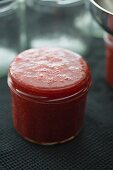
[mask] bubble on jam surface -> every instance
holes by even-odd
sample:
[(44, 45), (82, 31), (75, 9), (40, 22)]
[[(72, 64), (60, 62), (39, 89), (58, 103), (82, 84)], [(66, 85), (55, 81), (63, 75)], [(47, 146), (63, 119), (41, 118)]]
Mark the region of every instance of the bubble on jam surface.
[(26, 85), (32, 86), (36, 88), (58, 88), (72, 85), (76, 83), (78, 83), (84, 79), (86, 75), (85, 76), (86, 65), (83, 59), (78, 55), (66, 50), (58, 49), (54, 49), (43, 48), (39, 49), (33, 49), (23, 52), (17, 56), (13, 62), (10, 67), (10, 71), (13, 76), (17, 81), (22, 83)]
[(71, 70), (80, 70), (80, 68), (79, 67), (71, 66), (68, 68)]

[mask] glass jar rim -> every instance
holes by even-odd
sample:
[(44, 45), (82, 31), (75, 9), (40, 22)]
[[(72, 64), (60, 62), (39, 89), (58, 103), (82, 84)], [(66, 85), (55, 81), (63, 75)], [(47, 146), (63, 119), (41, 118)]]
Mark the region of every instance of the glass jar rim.
[(8, 75), (8, 85), (11, 90), (16, 94), (19, 96), (20, 96), (28, 100), (40, 103), (53, 103), (51, 102), (55, 103), (65, 101), (66, 103), (67, 99), (69, 102), (69, 99), (72, 100), (76, 98), (77, 99), (81, 97), (82, 96), (87, 93), (92, 83), (91, 78), (90, 76), (87, 82), (87, 86), (83, 86), (85, 87), (76, 92), (72, 94), (66, 96), (54, 98), (51, 99), (47, 96), (34, 95), (33, 93), (33, 95), (22, 91), (18, 89), (13, 87), (10, 77)]
[[(38, 0), (40, 1), (36, 1), (35, 6), (36, 4), (46, 6), (50, 7), (48, 6), (53, 7), (73, 7), (74, 4), (75, 6), (75, 4), (79, 6), (80, 5), (84, 3), (84, 1), (82, 0)], [(29, 2), (28, 0), (27, 4), (32, 4)], [(33, 5), (29, 5), (31, 6)]]

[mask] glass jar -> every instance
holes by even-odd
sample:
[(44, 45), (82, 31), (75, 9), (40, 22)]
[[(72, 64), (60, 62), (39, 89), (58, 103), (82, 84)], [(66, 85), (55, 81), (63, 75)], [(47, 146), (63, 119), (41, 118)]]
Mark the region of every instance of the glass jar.
[(13, 118), (14, 122), (14, 126), (18, 133), (23, 137), (31, 142), (49, 145), (50, 144), (56, 144), (65, 142), (72, 139), (79, 134), (80, 131), (83, 126), (86, 101), (88, 91), (91, 84), (91, 77), (89, 68), (86, 62), (77, 54), (67, 50), (56, 48), (42, 48), (38, 49), (31, 49), (19, 54), (15, 59), (10, 66), (8, 78), (8, 84), (10, 88), (12, 97)]
[(85, 6), (84, 0), (64, 0), (66, 1), (60, 0), (28, 0), (26, 1), (27, 7), (27, 20), (28, 36), (31, 48), (44, 47), (44, 46), (55, 47), (60, 47), (69, 49), (79, 53), (82, 55), (87, 52), (87, 51), (89, 47), (89, 38), (86, 30), (88, 29), (86, 19), (87, 21), (87, 17), (84, 17), (85, 13), (87, 13)]
[(113, 36), (110, 34), (106, 33), (104, 36), (105, 45), (106, 51), (106, 79), (109, 85), (113, 88)]
[(0, 1), (0, 76), (7, 74), (7, 72), (9, 65), (12, 60), (16, 55), (18, 52), (26, 48), (27, 46), (26, 34), (25, 23), (25, 5), (23, 0), (3, 0), (5, 1)]

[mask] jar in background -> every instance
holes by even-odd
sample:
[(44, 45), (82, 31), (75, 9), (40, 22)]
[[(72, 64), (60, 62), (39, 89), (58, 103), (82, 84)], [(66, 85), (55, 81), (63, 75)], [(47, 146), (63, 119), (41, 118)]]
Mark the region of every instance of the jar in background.
[(16, 54), (22, 50), (26, 49), (27, 45), (26, 33), (25, 24), (25, 5), (23, 0), (3, 0), (5, 1), (0, 1), (0, 76), (6, 75), (9, 65), (12, 60), (16, 55)]
[(13, 118), (14, 126), (16, 130), (21, 136), (30, 141), (35, 143), (42, 144), (54, 144), (63, 143), (67, 141), (72, 139), (78, 135), (80, 131), (83, 126), (84, 120), (84, 116), (87, 94), (91, 84), (91, 76), (89, 67), (84, 59), (77, 54), (67, 50), (56, 48), (41, 48), (37, 49), (31, 49), (23, 52), (18, 55), (13, 61), (10, 66), (8, 77), (8, 84), (10, 88), (12, 99)]
[(89, 38), (86, 33), (87, 25), (87, 21), (86, 23), (87, 18), (84, 17), (85, 13), (87, 13), (85, 6), (84, 0), (64, 0), (66, 1), (58, 0), (26, 0), (27, 10), (27, 22), (28, 36), (31, 48), (44, 47), (42, 46), (57, 47), (55, 46), (69, 49), (77, 52), (81, 54), (82, 55), (87, 52), (87, 51), (89, 47)]
[(106, 79), (109, 85), (113, 88), (113, 36), (110, 34), (106, 33), (104, 36), (105, 45), (106, 51)]

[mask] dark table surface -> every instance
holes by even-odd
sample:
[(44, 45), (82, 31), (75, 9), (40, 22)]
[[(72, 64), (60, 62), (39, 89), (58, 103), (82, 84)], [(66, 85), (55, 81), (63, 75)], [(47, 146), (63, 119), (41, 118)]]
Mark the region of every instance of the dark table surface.
[(105, 77), (105, 54), (103, 40), (99, 39), (92, 39), (91, 47), (89, 51), (85, 57), (89, 63), (91, 68), (93, 82), (92, 87), (88, 96), (84, 127), (79, 136), (73, 140), (64, 144), (52, 146), (46, 146), (36, 145), (28, 142), (20, 137), (15, 131), (13, 127), (11, 105), (11, 99), (7, 83), (6, 77), (1, 78), (0, 83), (0, 170), (72, 170), (113, 170), (113, 90), (106, 84)]

